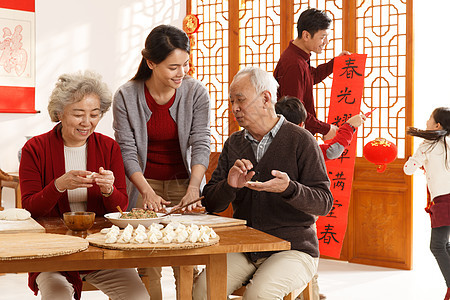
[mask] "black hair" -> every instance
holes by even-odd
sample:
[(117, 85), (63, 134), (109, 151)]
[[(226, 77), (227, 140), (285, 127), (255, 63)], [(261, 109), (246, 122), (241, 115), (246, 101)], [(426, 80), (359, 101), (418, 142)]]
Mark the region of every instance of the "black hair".
[(325, 11), (319, 10), (315, 8), (309, 8), (300, 14), (298, 19), (297, 26), (297, 33), (299, 38), (301, 38), (302, 34), (305, 30), (310, 33), (313, 38), (314, 34), (320, 30), (325, 30), (329, 28), (332, 20), (326, 15)]
[(145, 47), (141, 52), (143, 56), (136, 74), (131, 80), (145, 80), (151, 77), (152, 71), (147, 64), (147, 60), (152, 62), (158, 64), (165, 60), (175, 49), (180, 49), (185, 51), (189, 54), (191, 49), (189, 39), (185, 32), (174, 26), (170, 25), (159, 25), (152, 30), (147, 37), (145, 43)]
[(446, 137), (450, 135), (450, 108), (446, 107), (439, 107), (434, 110), (431, 115), (435, 121), (435, 122), (440, 124), (443, 130), (421, 130), (417, 128), (413, 127), (408, 127), (406, 133), (412, 136), (419, 137), (431, 142), (429, 150), (435, 147), (438, 142), (442, 141), (444, 145), (446, 168), (448, 168), (448, 146), (446, 141)]
[(298, 98), (291, 96), (284, 96), (279, 99), (275, 105), (275, 109), (277, 114), (283, 115), (286, 119), (286, 120), (295, 124), (299, 125), (306, 121), (307, 113), (302, 102)]

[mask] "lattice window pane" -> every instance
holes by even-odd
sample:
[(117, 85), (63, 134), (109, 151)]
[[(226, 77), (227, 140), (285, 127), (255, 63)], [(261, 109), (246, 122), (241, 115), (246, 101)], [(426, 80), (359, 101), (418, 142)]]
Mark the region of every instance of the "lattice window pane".
[(362, 111), (368, 111), (373, 107), (379, 107), (373, 113), (369, 123), (364, 124), (358, 135), (358, 156), (362, 155), (362, 147), (368, 142), (378, 137), (383, 137), (393, 142), (398, 146), (398, 158), (405, 158), (405, 129), (406, 117), (405, 113), (406, 95), (406, 3), (401, 1), (384, 0), (370, 1), (359, 0), (357, 8), (357, 44), (358, 52), (367, 54), (365, 86), (361, 107)]
[(209, 91), (211, 99), (211, 152), (220, 152), (224, 143), (228, 136), (228, 68), (229, 64), (228, 59), (228, 51), (229, 47), (228, 34), (228, 2), (217, 0), (192, 0), (192, 13), (198, 15), (201, 25), (196, 35), (197, 39), (196, 44), (192, 49), (194, 65), (196, 69), (195, 76), (204, 83)]
[(281, 54), (280, 49), (280, 1), (270, 0), (265, 1), (242, 1), (240, 7), (239, 15), (240, 19), (239, 23), (240, 31), (239, 30), (240, 38), (240, 59), (239, 64), (241, 68), (245, 66), (257, 66), (270, 72), (274, 70), (277, 62)]

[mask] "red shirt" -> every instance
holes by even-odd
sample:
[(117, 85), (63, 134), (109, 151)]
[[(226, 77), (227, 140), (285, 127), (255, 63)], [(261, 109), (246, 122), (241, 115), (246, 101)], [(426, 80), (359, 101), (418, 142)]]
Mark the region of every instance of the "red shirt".
[(310, 66), (310, 55), (295, 45), (291, 41), (288, 47), (281, 55), (274, 72), (274, 78), (279, 82), (278, 94), (278, 98), (285, 96), (293, 96), (301, 100), (304, 105), (307, 112), (307, 118), (305, 122), (305, 128), (313, 134), (320, 133), (326, 135), (330, 129), (330, 125), (317, 119), (316, 115), (313, 92), (313, 85), (320, 82), (332, 73), (333, 69), (333, 59), (326, 63), (320, 65), (316, 68)]
[(176, 123), (170, 115), (169, 108), (173, 105), (176, 92), (167, 104), (161, 105), (157, 104), (145, 86), (145, 95), (148, 107), (153, 112), (147, 124), (148, 143), (147, 154), (147, 161), (144, 174), (145, 178), (160, 180), (185, 179), (189, 177), (184, 164), (179, 143), (178, 132), (178, 128)]

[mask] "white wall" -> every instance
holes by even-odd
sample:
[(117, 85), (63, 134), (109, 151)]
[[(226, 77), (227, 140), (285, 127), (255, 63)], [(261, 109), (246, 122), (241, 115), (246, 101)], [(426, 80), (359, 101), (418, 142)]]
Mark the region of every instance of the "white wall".
[[(415, 54), (414, 67), (415, 71), (414, 100), (414, 126), (425, 129), (427, 120), (434, 108), (442, 106), (450, 107), (450, 97), (449, 93), (450, 83), (450, 60), (448, 59), (449, 43), (446, 29), (450, 10), (450, 1), (443, 0), (426, 1), (416, 0), (414, 4), (415, 40)], [(413, 185), (414, 243), (413, 250), (414, 266), (423, 263), (422, 258), (433, 256), (429, 250), (430, 228), (430, 219), (423, 209), (426, 205), (426, 186), (425, 177), (422, 172), (416, 172)], [(433, 258), (434, 272), (440, 272)], [(422, 140), (415, 138), (415, 149)], [(442, 279), (442, 291), (446, 287)]]
[[(186, 11), (185, 0), (83, 0), (71, 1), (44, 0), (36, 2), (36, 109), (42, 112), (38, 114), (0, 114), (0, 168), (6, 171), (18, 171), (17, 153), (26, 141), (25, 136), (33, 136), (50, 130), (55, 124), (50, 122), (47, 110), (48, 98), (59, 75), (63, 73), (89, 69), (95, 70), (101, 74), (113, 92), (134, 75), (141, 59), (140, 52), (143, 48), (145, 39), (153, 27), (160, 24), (170, 24), (180, 27)], [(110, 110), (97, 126), (98, 131), (113, 137), (112, 122), (112, 114)]]

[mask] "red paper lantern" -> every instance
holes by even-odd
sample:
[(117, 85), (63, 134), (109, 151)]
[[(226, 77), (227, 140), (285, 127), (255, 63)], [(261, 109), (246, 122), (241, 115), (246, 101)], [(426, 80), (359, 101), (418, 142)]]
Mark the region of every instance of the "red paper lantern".
[(369, 161), (377, 165), (377, 172), (381, 173), (385, 171), (388, 163), (390, 163), (396, 159), (398, 150), (397, 151), (397, 146), (393, 143), (383, 138), (376, 138), (376, 139), (366, 144), (363, 149), (363, 156)]

